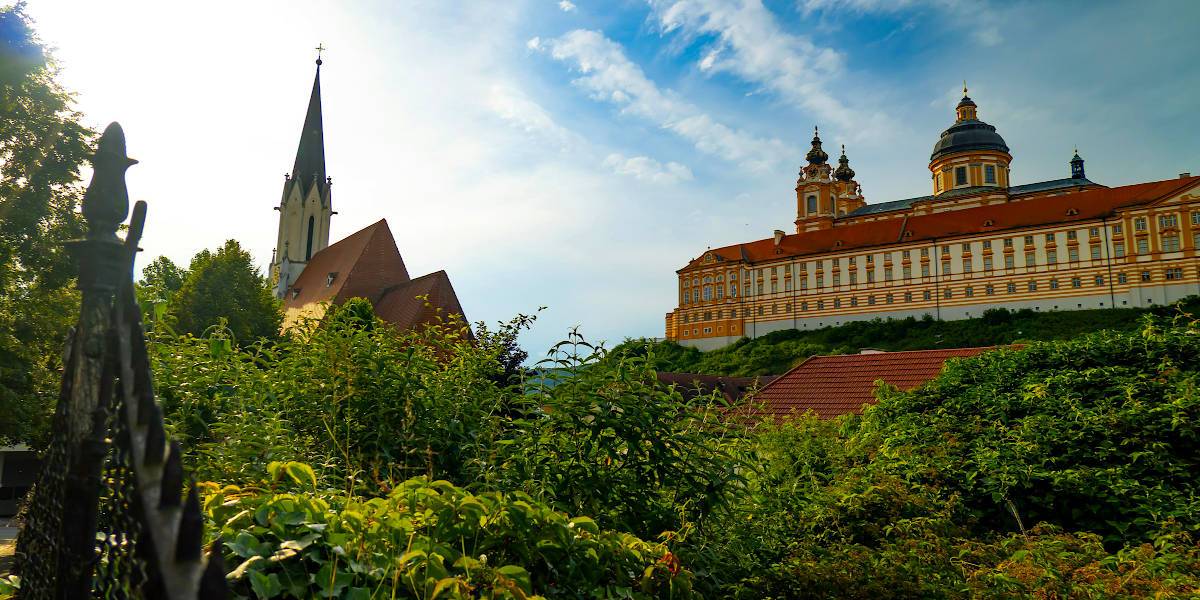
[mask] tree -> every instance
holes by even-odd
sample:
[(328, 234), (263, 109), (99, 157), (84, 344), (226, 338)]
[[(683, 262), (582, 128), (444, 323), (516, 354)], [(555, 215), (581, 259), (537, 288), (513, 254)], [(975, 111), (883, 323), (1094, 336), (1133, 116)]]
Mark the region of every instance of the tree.
[(58, 68), (31, 26), (22, 2), (10, 7), (0, 7), (0, 443), (37, 442), (45, 432), (55, 395), (64, 339), (78, 309), (78, 295), (71, 287), (75, 269), (61, 242), (83, 236), (83, 221), (76, 211), (83, 191), (80, 185), (80, 167), (89, 157), (94, 132), (80, 123), (81, 115), (72, 108), (72, 96), (57, 83)]
[[(203, 249), (192, 260), (186, 277), (168, 305), (168, 314), (174, 318), (179, 332), (198, 335), (223, 321), (236, 340), (242, 344), (260, 339), (275, 339), (278, 335), (283, 321), (279, 303), (272, 295), (265, 279), (253, 265), (251, 257), (236, 240), (229, 240), (215, 252)], [(155, 276), (170, 273), (162, 263), (165, 273), (155, 272)]]

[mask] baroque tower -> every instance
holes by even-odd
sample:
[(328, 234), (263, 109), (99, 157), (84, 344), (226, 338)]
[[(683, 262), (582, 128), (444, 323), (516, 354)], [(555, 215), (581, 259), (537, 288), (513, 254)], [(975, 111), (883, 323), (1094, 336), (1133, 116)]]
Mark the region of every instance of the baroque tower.
[(318, 53), (316, 73), (292, 172), (285, 177), (280, 204), (276, 209), (280, 212), (277, 241), (270, 271), (276, 297), (282, 298), (288, 289), (298, 278), (312, 256), (328, 246), (331, 217), (334, 213), (331, 203), (331, 178), (326, 175), (323, 139), (322, 112), (320, 90), (320, 68), (323, 63)]
[(866, 204), (859, 185), (852, 178), (856, 175), (850, 166), (843, 146), (837, 169), (828, 164), (828, 155), (823, 149), (818, 129), (814, 128), (814, 135), (811, 148), (806, 155), (807, 165), (802, 168), (796, 187), (797, 208), (796, 231), (800, 233), (829, 226), (833, 219), (844, 215)]

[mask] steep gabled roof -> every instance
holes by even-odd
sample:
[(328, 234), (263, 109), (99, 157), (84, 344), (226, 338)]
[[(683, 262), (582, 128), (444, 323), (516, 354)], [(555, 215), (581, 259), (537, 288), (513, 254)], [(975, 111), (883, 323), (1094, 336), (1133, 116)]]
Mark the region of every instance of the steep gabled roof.
[(422, 276), (407, 282), (385, 289), (375, 304), (375, 312), (381, 318), (393, 324), (402, 330), (409, 329), (422, 324), (432, 324), (439, 315), (444, 319), (453, 314), (462, 315), (465, 322), (465, 316), (447, 273), (443, 270)]
[[(712, 249), (712, 254), (725, 260), (755, 262), (886, 245), (898, 242), (916, 242), (1041, 225), (1093, 220), (1113, 214), (1117, 209), (1148, 204), (1167, 197), (1200, 183), (1199, 176), (1109, 188), (1095, 188), (1061, 194), (958, 210), (911, 216), (905, 220), (893, 219), (855, 223), (784, 236), (777, 247), (773, 238)], [(703, 266), (703, 255), (691, 261), (681, 271)]]
[(760, 418), (797, 416), (811, 411), (824, 420), (848, 413), (860, 413), (864, 404), (873, 404), (877, 401), (874, 395), (875, 381), (882, 380), (903, 390), (909, 390), (924, 384), (938, 375), (948, 359), (976, 356), (995, 347), (872, 353), (847, 355), (813, 356), (769, 383), (749, 400), (748, 416)]
[(657, 379), (661, 382), (668, 385), (674, 385), (685, 399), (692, 400), (698, 397), (712, 394), (715, 389), (730, 403), (739, 401), (748, 392), (757, 387), (761, 387), (774, 380), (776, 376), (737, 377), (675, 372), (657, 372)]
[(301, 274), (285, 295), (284, 302), (285, 308), (298, 308), (311, 303), (329, 302), (337, 304), (353, 297), (362, 297), (375, 302), (383, 289), (408, 282), (410, 278), (386, 220), (381, 220), (314, 254)]

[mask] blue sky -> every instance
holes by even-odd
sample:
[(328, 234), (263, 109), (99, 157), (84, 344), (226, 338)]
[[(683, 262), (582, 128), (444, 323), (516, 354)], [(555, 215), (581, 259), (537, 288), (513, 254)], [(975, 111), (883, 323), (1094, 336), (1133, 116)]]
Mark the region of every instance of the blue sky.
[(675, 305), (675, 270), (706, 248), (763, 238), (794, 220), (794, 183), (815, 124), (832, 155), (843, 142), (869, 203), (928, 194), (930, 148), (949, 124), (965, 78), (982, 119), (996, 126), (1012, 150), (1015, 184), (1065, 177), (1073, 147), (1077, 144), (1091, 179), (1108, 186), (1171, 178), (1185, 171), (1200, 172), (1200, 35), (1200, 2), (992, 2), (965, 0), (807, 0), (758, 2), (731, 0), (526, 0), (501, 2), (209, 2), (189, 6), (137, 0), (116, 5), (75, 0), (35, 0), (28, 5), (90, 124), (122, 121), (138, 164), (129, 174), (131, 196), (151, 203), (144, 249), (184, 263), (197, 251), (236, 237), (266, 266), (275, 240), (277, 205), (284, 172), (290, 168), (312, 78), (314, 45), (328, 46), (322, 74), (328, 169), (334, 180), (334, 240), (386, 217), (413, 276), (446, 268), (470, 319), (492, 322), (548, 306), (523, 343), (535, 358), (576, 324), (590, 340), (662, 335), (664, 314)]

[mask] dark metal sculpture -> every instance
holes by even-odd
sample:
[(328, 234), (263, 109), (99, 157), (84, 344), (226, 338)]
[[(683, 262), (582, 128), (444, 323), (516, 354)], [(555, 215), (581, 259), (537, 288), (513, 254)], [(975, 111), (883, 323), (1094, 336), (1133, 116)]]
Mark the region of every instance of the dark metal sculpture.
[(195, 483), (185, 486), (180, 446), (166, 437), (161, 411), (155, 400), (140, 311), (133, 293), (133, 263), (145, 218), (146, 203), (137, 202), (124, 242), (115, 235), (130, 209), (124, 171), (137, 162), (127, 157), (124, 135), (118, 123), (111, 123), (102, 135), (93, 161), (94, 173), (81, 207), (89, 229), (85, 238), (67, 243), (79, 266), (78, 286), (82, 293), (81, 316), (68, 344), (69, 352), (54, 420), (54, 432), (38, 482), (27, 498), (24, 526), (18, 538), (15, 572), (22, 577), (18, 598), (224, 598), (227, 592), (220, 552), (203, 553), (203, 519)]

